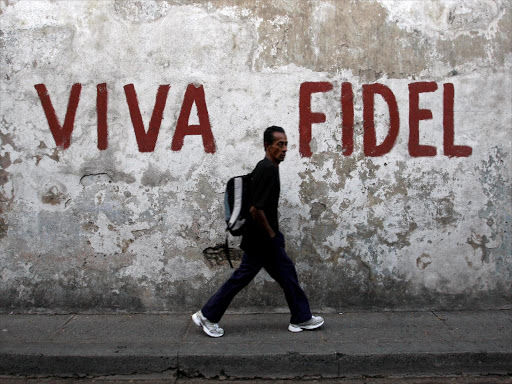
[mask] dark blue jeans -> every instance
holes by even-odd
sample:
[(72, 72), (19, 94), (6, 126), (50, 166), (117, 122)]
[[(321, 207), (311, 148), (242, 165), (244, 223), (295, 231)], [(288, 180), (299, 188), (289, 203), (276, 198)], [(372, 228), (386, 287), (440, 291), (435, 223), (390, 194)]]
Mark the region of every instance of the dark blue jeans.
[(298, 278), (294, 264), (285, 252), (284, 238), (282, 234), (278, 233), (278, 237), (272, 246), (244, 253), (240, 266), (209, 300), (202, 308), (202, 312), (205, 317), (212, 322), (218, 323), (227, 309), (233, 298), (245, 287), (246, 287), (263, 267), (269, 274), (282, 288), (291, 313), (290, 323), (295, 324), (307, 321), (312, 317), (307, 297), (299, 285)]

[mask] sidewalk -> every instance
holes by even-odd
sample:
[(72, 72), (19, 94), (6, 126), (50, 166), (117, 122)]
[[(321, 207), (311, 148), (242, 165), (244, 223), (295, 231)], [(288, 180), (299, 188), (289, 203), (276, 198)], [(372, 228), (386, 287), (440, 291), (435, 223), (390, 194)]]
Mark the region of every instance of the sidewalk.
[(209, 338), (191, 322), (190, 314), (170, 315), (153, 314), (81, 315), (40, 315), (0, 314), (0, 375), (21, 374), (28, 375), (41, 374), (58, 376), (75, 375), (112, 375), (174, 372), (184, 376), (250, 378), (336, 377), (388, 375), (485, 374), (512, 375), (512, 309), (474, 312), (349, 312), (341, 314), (324, 314), (325, 324), (321, 329), (293, 334), (287, 330), (289, 316), (284, 314), (225, 315), (220, 325), (225, 329), (225, 335), (218, 339)]

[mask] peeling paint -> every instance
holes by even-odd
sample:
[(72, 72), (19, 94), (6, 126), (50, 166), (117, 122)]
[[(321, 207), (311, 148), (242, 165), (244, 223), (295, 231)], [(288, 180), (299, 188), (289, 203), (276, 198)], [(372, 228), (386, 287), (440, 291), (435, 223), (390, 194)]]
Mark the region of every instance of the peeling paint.
[(424, 253), (419, 257), (417, 258), (416, 263), (418, 267), (419, 268), (423, 270), (429, 266), (432, 263), (430, 255)]
[[(245, 0), (79, 1), (0, 2), (0, 84), (0, 308), (30, 311), (188, 311), (198, 308), (230, 274), (224, 252), (223, 194), (226, 181), (235, 175), (248, 173), (263, 156), (262, 130), (273, 124), (284, 126), (290, 143), (287, 158), (281, 166), (280, 226), (304, 287), (315, 309), (466, 309), (510, 306), (511, 288), (512, 150), (510, 128), (512, 124), (512, 7), (506, 0), (416, 2), (392, 0)], [(391, 88), (399, 108), (399, 133), (392, 151), (381, 157), (365, 157), (362, 85), (377, 82)], [(188, 84), (203, 85), (216, 152), (205, 154), (201, 136), (186, 135), (181, 151), (170, 150)], [(170, 87), (154, 152), (140, 153), (124, 91), (125, 84), (134, 84), (145, 130), (150, 125), (158, 87), (167, 83)], [(34, 84), (46, 84), (60, 124), (64, 124), (71, 85), (83, 84), (69, 148), (57, 147)], [(264, 272), (232, 302), (234, 311), (287, 310), (278, 285)], [(409, 156), (409, 84), (419, 81), (437, 82), (439, 90), (420, 94), (419, 108), (432, 111), (432, 119), (419, 120), (419, 141), (436, 148), (438, 156), (418, 158)], [(325, 114), (325, 122), (312, 124), (311, 158), (299, 156), (299, 91), (303, 82), (330, 82), (333, 90), (312, 95), (311, 111)], [(443, 154), (443, 83), (453, 83), (455, 144), (474, 148), (470, 157), (450, 158)], [(354, 92), (354, 151), (350, 157), (342, 154), (341, 83), (351, 82)], [(97, 85), (105, 83), (108, 91), (108, 149), (98, 150)], [(377, 97), (375, 103), (376, 137), (382, 142), (390, 125), (387, 104)], [(238, 238), (228, 239), (235, 266), (241, 259)], [(194, 104), (188, 125), (200, 124)]]

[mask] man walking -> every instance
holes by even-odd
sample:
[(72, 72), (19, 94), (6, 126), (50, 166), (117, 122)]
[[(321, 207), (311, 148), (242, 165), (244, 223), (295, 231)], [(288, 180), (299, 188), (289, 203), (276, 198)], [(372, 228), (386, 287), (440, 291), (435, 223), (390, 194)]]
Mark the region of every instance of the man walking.
[(250, 210), (252, 220), (248, 221), (242, 240), (241, 247), (244, 252), (240, 266), (200, 310), (192, 315), (192, 319), (197, 326), (201, 327), (206, 334), (212, 337), (221, 337), (224, 333), (223, 329), (219, 327), (218, 323), (232, 300), (257, 274), (263, 267), (273, 279), (277, 281), (283, 290), (291, 313), (291, 319), (288, 329), (292, 332), (298, 332), (317, 328), (324, 324), (324, 319), (319, 316), (312, 316), (307, 297), (299, 285), (297, 275), (294, 264), (285, 252), (285, 241), (278, 224), (278, 205), (280, 190), (279, 165), (285, 158), (288, 144), (286, 135), (282, 127), (272, 126), (265, 130), (264, 137), (265, 158), (258, 163), (252, 173), (251, 186), (251, 194), (252, 198)]

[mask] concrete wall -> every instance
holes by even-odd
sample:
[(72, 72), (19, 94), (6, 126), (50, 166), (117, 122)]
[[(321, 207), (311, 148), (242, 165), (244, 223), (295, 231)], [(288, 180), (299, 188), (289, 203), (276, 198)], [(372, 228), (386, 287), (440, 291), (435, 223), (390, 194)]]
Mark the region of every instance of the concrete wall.
[[(2, 311), (188, 311), (198, 308), (231, 273), (217, 247), (224, 241), (223, 190), (228, 177), (248, 172), (263, 157), (262, 130), (271, 124), (285, 127), (290, 143), (288, 157), (281, 167), (281, 223), (290, 256), (295, 260), (301, 281), (315, 310), (386, 308), (493, 308), (510, 306), (512, 296), (511, 185), (511, 128), (512, 6), (508, 0), (424, 1), (390, 0), (360, 1), (331, 0), (101, 1), (45, 1), (0, 0), (1, 87), (0, 306)], [(262, 272), (234, 301), (231, 309), (264, 311), (287, 310), (279, 286)], [(376, 145), (388, 141), (381, 154), (371, 150), (372, 129), (376, 131)], [(381, 84), (391, 108), (380, 93), (371, 97), (372, 84)], [(350, 144), (351, 110), (353, 114), (353, 149)]]

